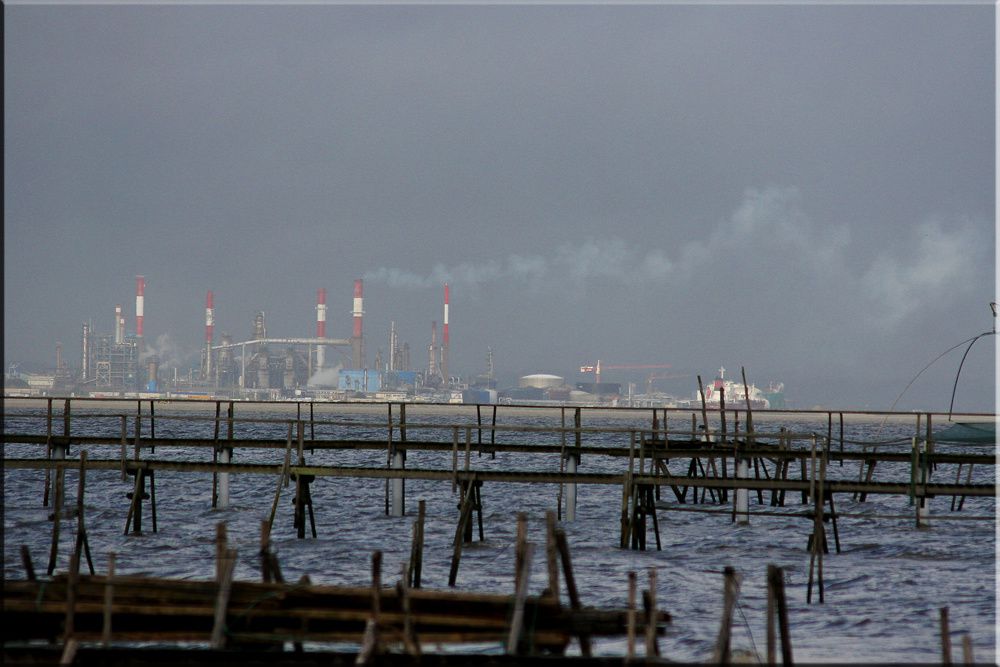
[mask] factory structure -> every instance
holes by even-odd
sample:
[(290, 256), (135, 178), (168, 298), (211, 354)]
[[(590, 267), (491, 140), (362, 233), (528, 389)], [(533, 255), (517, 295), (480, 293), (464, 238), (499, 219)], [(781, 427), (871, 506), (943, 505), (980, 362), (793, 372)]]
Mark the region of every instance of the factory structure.
[(496, 401), (491, 350), (487, 372), (468, 380), (452, 375), (449, 369), (450, 337), (450, 287), (444, 284), (441, 336), (439, 343), (436, 320), (432, 320), (426, 365), (421, 365), (421, 355), (411, 355), (410, 343), (400, 340), (395, 321), (391, 321), (385, 353), (377, 344), (372, 365), (368, 364), (365, 330), (363, 280), (354, 280), (350, 337), (329, 337), (327, 329), (327, 289), (316, 289), (316, 329), (313, 337), (276, 337), (268, 334), (266, 312), (258, 310), (248, 322), (246, 336), (216, 335), (216, 296), (210, 289), (205, 293), (204, 338), (196, 363), (180, 369), (181, 361), (165, 367), (154, 346), (145, 344), (146, 278), (136, 275), (134, 327), (128, 328), (123, 304), (115, 304), (109, 327), (100, 326), (101, 318), (90, 319), (81, 326), (79, 366), (72, 368), (63, 358), (62, 343), (57, 343), (55, 372), (31, 375), (18, 373), (13, 363), (5, 376), (6, 395), (63, 395), (105, 397), (219, 398), (265, 400), (291, 399), (344, 400), (422, 400), (438, 402), (462, 402), (474, 388), (476, 397)]
[[(29, 395), (162, 398), (218, 398), (238, 400), (285, 400), (408, 401), (447, 403), (642, 405), (641, 399), (664, 405), (664, 398), (651, 393), (654, 374), (650, 374), (645, 394), (638, 394), (630, 383), (626, 395), (621, 384), (601, 381), (602, 364), (581, 366), (580, 373), (593, 373), (594, 381), (569, 384), (559, 375), (534, 374), (521, 377), (516, 386), (498, 389), (492, 349), (487, 347), (485, 372), (466, 377), (453, 374), (450, 363), (450, 285), (444, 284), (439, 337), (438, 320), (431, 320), (426, 357), (399, 338), (396, 321), (390, 321), (386, 346), (374, 345), (375, 352), (370, 366), (364, 324), (363, 280), (354, 280), (350, 337), (330, 337), (327, 327), (327, 289), (317, 288), (314, 337), (278, 337), (269, 335), (265, 311), (257, 311), (247, 320), (247, 335), (215, 334), (216, 306), (214, 291), (206, 291), (204, 317), (204, 341), (193, 360), (164, 363), (154, 346), (145, 340), (146, 279), (140, 275), (135, 278), (134, 327), (129, 332), (122, 303), (115, 304), (110, 328), (96, 327), (93, 319), (81, 324), (80, 363), (74, 369), (64, 360), (62, 343), (56, 343), (56, 370), (42, 374), (20, 374), (13, 363), (4, 378), (5, 395)], [(664, 369), (670, 365), (604, 365), (604, 369)]]

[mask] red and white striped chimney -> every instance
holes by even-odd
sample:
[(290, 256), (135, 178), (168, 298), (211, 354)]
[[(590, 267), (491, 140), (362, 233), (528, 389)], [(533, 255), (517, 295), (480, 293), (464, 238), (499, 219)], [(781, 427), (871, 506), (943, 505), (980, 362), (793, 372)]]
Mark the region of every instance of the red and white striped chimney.
[(124, 319), (122, 313), (122, 304), (116, 304), (115, 311), (115, 343), (121, 345), (124, 341)]
[(142, 339), (144, 334), (144, 299), (145, 279), (141, 274), (136, 277), (136, 334), (137, 338)]
[(353, 312), (352, 310), (353, 320), (352, 345), (354, 368), (362, 368), (364, 363), (363, 356), (363, 341), (362, 343), (363, 330), (362, 326), (363, 320), (363, 284), (361, 279), (356, 279), (354, 283)]
[(444, 302), (441, 359), (441, 374), (447, 386), (449, 379), (448, 361), (450, 341), (449, 332), (449, 314), (450, 292), (447, 282), (444, 286)]
[[(316, 330), (316, 337), (322, 339), (326, 339), (326, 317), (327, 313), (326, 296), (326, 288), (319, 288), (317, 291), (317, 302), (316, 311), (317, 315)], [(325, 346), (318, 345), (316, 351), (316, 364), (318, 369), (324, 368), (325, 354)]]
[(206, 344), (210, 347), (213, 341), (214, 333), (214, 303), (213, 292), (209, 290), (206, 297), (205, 324), (205, 338)]

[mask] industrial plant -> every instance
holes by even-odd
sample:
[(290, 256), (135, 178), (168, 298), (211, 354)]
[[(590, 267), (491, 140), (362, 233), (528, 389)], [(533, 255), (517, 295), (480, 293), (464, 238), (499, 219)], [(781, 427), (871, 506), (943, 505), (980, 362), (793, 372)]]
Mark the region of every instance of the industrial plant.
[[(370, 365), (368, 361), (369, 341), (365, 334), (363, 280), (354, 280), (350, 337), (329, 337), (327, 329), (327, 290), (319, 287), (316, 292), (316, 326), (314, 337), (270, 337), (264, 310), (256, 311), (247, 322), (246, 335), (215, 334), (215, 296), (210, 289), (205, 296), (204, 341), (194, 363), (183, 369), (177, 361), (165, 364), (152, 344), (147, 346), (144, 329), (146, 279), (140, 275), (135, 278), (134, 329), (127, 330), (123, 304), (115, 304), (110, 328), (99, 330), (93, 318), (81, 324), (79, 366), (71, 367), (64, 358), (62, 342), (56, 342), (56, 365), (50, 373), (20, 373), (15, 362), (8, 367), (4, 380), (4, 395), (267, 400), (404, 401), (446, 403), (560, 404), (649, 407), (679, 406), (691, 402), (657, 391), (656, 380), (689, 376), (662, 374), (671, 364), (583, 364), (578, 371), (594, 380), (571, 383), (557, 375), (539, 373), (522, 376), (514, 387), (498, 388), (492, 348), (487, 348), (484, 372), (466, 376), (454, 374), (450, 366), (450, 285), (443, 284), (443, 308), (439, 338), (438, 320), (431, 320), (426, 356), (415, 354), (409, 343), (399, 339), (395, 320), (390, 323), (385, 351), (377, 343)], [(634, 383), (603, 382), (602, 370), (648, 371), (644, 388)], [(772, 387), (756, 404), (781, 405), (781, 388)]]

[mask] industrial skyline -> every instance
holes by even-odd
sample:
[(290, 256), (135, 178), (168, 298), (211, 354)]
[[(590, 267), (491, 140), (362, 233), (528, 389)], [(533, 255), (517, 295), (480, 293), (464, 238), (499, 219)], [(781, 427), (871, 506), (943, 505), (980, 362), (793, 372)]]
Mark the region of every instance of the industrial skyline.
[[(274, 338), (309, 337), (321, 320), (317, 289), (325, 289), (327, 335), (356, 341), (349, 354), (372, 361), (392, 336), (410, 344), (410, 365), (427, 365), (431, 323), (435, 321), (448, 375), (481, 373), (491, 350), (501, 383), (535, 372), (577, 379), (582, 365), (671, 364), (679, 375), (745, 367), (752, 381), (782, 380), (795, 406), (887, 409), (927, 363), (952, 347), (907, 389), (899, 409), (947, 409), (963, 347), (960, 343), (994, 326), (988, 303), (996, 301), (994, 5), (753, 6), (633, 5), (13, 5), (5, 6), (5, 361), (51, 367), (58, 341), (68, 362), (79, 363), (81, 323), (115, 335), (114, 305), (123, 304), (132, 330), (132, 278), (143, 275), (142, 345), (198, 368), (210, 335), (246, 340), (259, 310)], [(970, 350), (956, 393), (956, 409), (995, 409), (996, 339), (987, 337)], [(363, 336), (353, 334), (363, 321), (350, 286), (364, 280)], [(449, 284), (449, 309), (442, 310), (442, 288)]]

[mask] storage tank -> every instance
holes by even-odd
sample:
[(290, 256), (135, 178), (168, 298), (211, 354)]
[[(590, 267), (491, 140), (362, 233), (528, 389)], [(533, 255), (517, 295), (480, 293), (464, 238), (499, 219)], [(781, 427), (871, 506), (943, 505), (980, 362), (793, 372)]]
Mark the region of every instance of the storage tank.
[(533, 374), (521, 377), (519, 381), (519, 387), (526, 388), (539, 388), (544, 389), (564, 386), (564, 378), (559, 376), (547, 374)]

